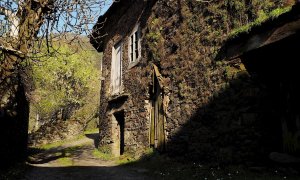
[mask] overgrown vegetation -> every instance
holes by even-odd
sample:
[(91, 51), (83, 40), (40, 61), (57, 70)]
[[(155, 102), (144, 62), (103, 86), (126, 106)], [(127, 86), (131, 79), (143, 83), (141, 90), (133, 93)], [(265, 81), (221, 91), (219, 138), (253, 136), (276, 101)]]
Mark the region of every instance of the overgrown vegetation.
[[(29, 131), (34, 132), (41, 127), (43, 128), (33, 134), (33, 143), (38, 141), (39, 139), (44, 138), (46, 143), (53, 141), (61, 140), (71, 135), (76, 135), (86, 129), (92, 128), (97, 128), (98, 116), (98, 109), (100, 101), (100, 71), (101, 55), (96, 52), (89, 43), (87, 37), (81, 37), (80, 41), (60, 40), (53, 44), (58, 50), (56, 56), (44, 57), (38, 57), (39, 54), (36, 55), (38, 59), (36, 63), (32, 64), (32, 69), (33, 83), (35, 88), (31, 96), (31, 101), (30, 124)], [(50, 56), (54, 50), (50, 49)], [(57, 137), (51, 137), (57, 135)], [(45, 51), (47, 50), (46, 46)]]
[[(237, 134), (235, 123), (239, 121), (238, 115), (245, 113), (244, 107), (253, 105), (246, 98), (239, 102), (229, 99), (241, 99), (242, 95), (238, 93), (238, 88), (231, 86), (237, 77), (250, 77), (240, 62), (229, 63), (224, 61), (217, 63), (215, 59), (224, 43), (231, 36), (249, 30), (253, 25), (261, 23), (270, 18), (274, 18), (290, 10), (290, 4), (280, 0), (268, 0), (264, 1), (256, 0), (218, 0), (207, 3), (193, 0), (183, 1), (160, 1), (156, 3), (153, 9), (153, 14), (149, 17), (146, 30), (145, 41), (147, 60), (158, 66), (162, 75), (169, 83), (170, 92), (169, 96), (170, 102), (167, 114), (167, 123), (168, 143), (171, 153), (178, 155), (187, 154), (186, 159), (207, 162), (223, 163), (242, 162), (242, 158), (232, 159), (236, 157), (250, 158), (256, 149), (243, 148), (241, 144), (233, 145), (240, 136), (233, 137), (227, 134)], [(256, 138), (248, 127), (239, 126), (241, 134), (248, 130), (245, 134), (254, 139), (251, 143), (256, 143)], [(247, 87), (247, 82), (241, 80), (235, 83), (241, 87)], [(225, 97), (230, 97), (225, 103)], [(228, 148), (230, 153), (226, 153)]]
[[(150, 57), (153, 61), (164, 59), (172, 53), (171, 57), (174, 61), (179, 60), (175, 53), (182, 50), (185, 53), (181, 53), (181, 58), (185, 59), (192, 57), (195, 61), (203, 56), (215, 56), (218, 50), (218, 46), (225, 40), (229, 38), (237, 35), (242, 32), (249, 31), (252, 27), (260, 24), (270, 18), (275, 18), (284, 13), (290, 10), (292, 3), (282, 0), (278, 0), (274, 1), (270, 0), (265, 1), (255, 0), (235, 0), (215, 1), (208, 3), (198, 2), (194, 0), (189, 0), (183, 3), (173, 2), (173, 5), (168, 2), (160, 1), (157, 4), (165, 9), (159, 13), (163, 13), (163, 15), (156, 15), (150, 18), (149, 29), (146, 35), (146, 42), (151, 52)], [(188, 53), (189, 57), (185, 57)], [(172, 15), (172, 12), (177, 15)], [(177, 30), (171, 28), (176, 28)]]
[(291, 10), (291, 7), (289, 6), (290, 7), (280, 8), (275, 9), (268, 14), (267, 15), (264, 11), (260, 11), (258, 15), (258, 18), (253, 22), (247, 24), (238, 28), (232, 30), (229, 36), (231, 38), (233, 38), (237, 36), (241, 33), (248, 32), (254, 27), (258, 26), (264, 22), (270, 19), (274, 19), (283, 14)]
[[(37, 115), (38, 113), (41, 122), (46, 122), (51, 120), (55, 120), (59, 118), (65, 120), (71, 118), (73, 114), (75, 119), (86, 120), (93, 117), (97, 112), (97, 107), (99, 103), (100, 61), (100, 55), (91, 49), (93, 48), (87, 45), (87, 39), (82, 39), (85, 46), (81, 48), (79, 43), (73, 42), (67, 42), (61, 41), (55, 45), (59, 46), (58, 55), (54, 57), (43, 57), (38, 60), (39, 62), (33, 64), (32, 68), (33, 70), (33, 78), (35, 86), (35, 91), (33, 92), (32, 115)], [(60, 117), (57, 117), (60, 110)]]

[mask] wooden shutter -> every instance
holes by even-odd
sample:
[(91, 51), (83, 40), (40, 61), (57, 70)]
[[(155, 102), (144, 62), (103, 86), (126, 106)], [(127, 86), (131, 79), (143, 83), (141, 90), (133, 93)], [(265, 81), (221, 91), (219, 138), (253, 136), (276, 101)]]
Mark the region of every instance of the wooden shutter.
[(122, 43), (119, 43), (113, 47), (112, 55), (112, 59), (111, 76), (111, 90), (113, 95), (116, 94), (120, 93), (122, 80)]

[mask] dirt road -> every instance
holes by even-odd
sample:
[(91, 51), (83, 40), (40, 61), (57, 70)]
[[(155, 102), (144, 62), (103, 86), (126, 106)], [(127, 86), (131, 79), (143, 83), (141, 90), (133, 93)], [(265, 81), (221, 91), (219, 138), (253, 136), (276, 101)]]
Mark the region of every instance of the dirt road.
[(94, 138), (92, 134), (79, 140), (75, 141), (53, 148), (35, 153), (31, 158), (30, 164), (30, 168), (26, 172), (22, 180), (100, 180), (107, 179), (111, 180), (128, 179), (153, 179), (146, 175), (147, 169), (140, 169), (127, 166), (123, 166), (117, 165), (115, 161), (111, 160), (107, 161), (102, 160), (94, 156), (93, 153), (95, 150), (95, 145), (97, 142), (97, 136), (95, 133)]

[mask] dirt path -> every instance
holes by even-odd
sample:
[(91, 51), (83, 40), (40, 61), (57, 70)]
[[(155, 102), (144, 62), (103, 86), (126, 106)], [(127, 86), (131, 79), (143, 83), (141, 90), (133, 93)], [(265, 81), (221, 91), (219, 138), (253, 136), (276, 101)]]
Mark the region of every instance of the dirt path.
[(128, 179), (152, 179), (146, 175), (147, 170), (143, 169), (139, 169), (127, 166), (118, 166), (115, 161), (105, 161), (100, 159), (93, 156), (93, 151), (95, 150), (96, 138), (86, 137), (85, 138), (65, 144), (61, 146), (47, 150), (43, 151), (37, 152), (32, 156), (30, 164), (31, 168), (28, 169), (24, 176), (23, 180), (92, 180), (107, 179), (111, 180)]

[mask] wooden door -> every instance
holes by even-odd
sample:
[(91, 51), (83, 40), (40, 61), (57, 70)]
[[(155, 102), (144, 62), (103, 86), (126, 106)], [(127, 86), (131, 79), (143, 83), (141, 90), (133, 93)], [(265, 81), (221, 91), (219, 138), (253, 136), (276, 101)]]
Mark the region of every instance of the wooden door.
[(155, 78), (154, 83), (153, 93), (152, 100), (151, 120), (150, 140), (150, 142), (151, 146), (159, 150), (160, 151), (165, 151), (165, 129), (164, 120), (165, 118), (163, 106), (163, 97), (162, 90), (158, 83), (157, 78)]

